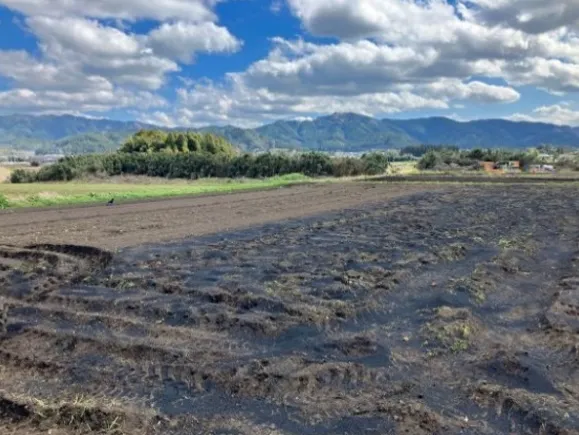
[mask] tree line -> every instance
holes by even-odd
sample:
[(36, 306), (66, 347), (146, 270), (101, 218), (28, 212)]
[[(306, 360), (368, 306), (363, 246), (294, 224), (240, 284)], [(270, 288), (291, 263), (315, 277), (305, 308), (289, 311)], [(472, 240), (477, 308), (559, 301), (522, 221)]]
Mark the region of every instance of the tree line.
[(349, 157), (331, 157), (324, 153), (310, 152), (290, 155), (282, 153), (241, 154), (223, 138), (209, 133), (170, 133), (146, 130), (136, 133), (115, 153), (71, 156), (60, 159), (57, 163), (42, 168), (37, 172), (18, 170), (12, 173), (11, 179), (12, 183), (56, 181), (67, 181), (90, 176), (142, 175), (156, 177), (195, 179), (212, 177), (235, 178), (261, 178), (294, 173), (301, 173), (307, 176), (343, 176), (374, 175), (384, 173), (389, 165), (388, 157), (381, 153), (373, 153), (365, 154), (359, 158)]
[(479, 161), (485, 161), (498, 163), (512, 161), (519, 161), (523, 167), (537, 162), (539, 158), (539, 154), (538, 150), (527, 151), (498, 149), (484, 149), (460, 150), (455, 147), (425, 147), (420, 149), (426, 151), (418, 161), (417, 168), (424, 170), (428, 170), (455, 166), (458, 167), (464, 167), (479, 168)]

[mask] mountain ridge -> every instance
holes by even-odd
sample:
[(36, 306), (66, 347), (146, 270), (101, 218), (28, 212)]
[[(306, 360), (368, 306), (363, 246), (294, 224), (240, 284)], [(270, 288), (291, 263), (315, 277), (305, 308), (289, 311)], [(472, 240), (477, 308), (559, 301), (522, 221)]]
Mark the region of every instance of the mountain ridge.
[(463, 148), (490, 147), (525, 148), (548, 144), (559, 146), (579, 147), (579, 128), (539, 122), (513, 121), (502, 119), (485, 119), (469, 121), (458, 121), (443, 117), (434, 117), (407, 119), (380, 119), (354, 113), (336, 113), (309, 120), (281, 120), (255, 128), (242, 128), (231, 125), (194, 128), (181, 127), (169, 128), (136, 121), (122, 121), (103, 118), (88, 118), (71, 115), (14, 115), (0, 116), (0, 147), (7, 146), (17, 149), (51, 149), (56, 152), (60, 149), (68, 153), (102, 151), (116, 148), (125, 138), (141, 129), (190, 130), (215, 133), (223, 136), (242, 150), (255, 151), (282, 148), (349, 152), (402, 147), (419, 144), (454, 145)]

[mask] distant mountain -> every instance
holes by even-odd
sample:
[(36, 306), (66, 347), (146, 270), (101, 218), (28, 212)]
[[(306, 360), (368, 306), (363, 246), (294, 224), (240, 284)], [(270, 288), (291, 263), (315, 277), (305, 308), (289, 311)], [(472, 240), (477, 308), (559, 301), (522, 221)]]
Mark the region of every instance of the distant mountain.
[(322, 117), (316, 119), (312, 121), (280, 121), (255, 129), (259, 134), (280, 146), (289, 146), (293, 148), (304, 148), (325, 150), (356, 151), (362, 151), (379, 148), (394, 148), (417, 144), (417, 140), (406, 133), (403, 129), (392, 123), (352, 113), (346, 113)]
[(218, 127), (220, 126), (211, 126), (198, 129), (198, 131), (216, 134), (224, 137), (231, 143), (243, 150), (249, 150), (253, 151), (262, 150), (270, 149), (272, 141), (269, 139), (259, 134), (256, 130), (250, 129), (246, 129), (230, 126)]
[(20, 115), (0, 116), (0, 145), (11, 145), (21, 148), (35, 149), (39, 145), (45, 145), (58, 140), (88, 133), (123, 133), (130, 134), (144, 128), (156, 128), (151, 125), (132, 121), (128, 122), (105, 119), (95, 119), (66, 115), (48, 115), (42, 116)]
[(75, 154), (81, 154), (100, 153), (117, 150), (124, 141), (139, 129), (127, 131), (99, 133), (86, 133), (70, 136), (38, 146), (35, 149), (37, 154), (64, 154), (68, 155)]
[(432, 118), (383, 121), (394, 123), (419, 142), (427, 144), (452, 144), (462, 148), (485, 147), (527, 148), (547, 144), (559, 146), (579, 146), (579, 128), (542, 123), (518, 122), (503, 120), (479, 120), (467, 122), (458, 122), (447, 118), (437, 117)]
[[(353, 113), (341, 113), (322, 117), (309, 121), (279, 121), (253, 129), (245, 129), (232, 126), (209, 126), (197, 130), (222, 135), (239, 148), (252, 151), (276, 148), (308, 149), (330, 151), (363, 151), (390, 148), (401, 148), (409, 145), (426, 144), (456, 145), (462, 148), (487, 147), (525, 148), (544, 144), (579, 147), (579, 128), (541, 123), (517, 122), (502, 120), (482, 120), (466, 122), (458, 122), (447, 118), (437, 117), (405, 120), (391, 119), (381, 120)], [(43, 152), (84, 153), (115, 149), (130, 135), (143, 128), (161, 128), (149, 124), (101, 119), (93, 119), (71, 116), (46, 116), (13, 115), (0, 117), (0, 148), (6, 145), (21, 149), (39, 149)]]

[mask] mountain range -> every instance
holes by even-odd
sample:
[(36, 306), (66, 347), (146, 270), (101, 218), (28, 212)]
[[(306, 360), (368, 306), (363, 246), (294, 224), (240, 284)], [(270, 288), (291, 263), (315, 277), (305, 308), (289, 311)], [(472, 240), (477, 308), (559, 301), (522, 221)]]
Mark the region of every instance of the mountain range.
[[(453, 145), (463, 148), (487, 147), (525, 148), (548, 144), (559, 146), (579, 147), (579, 128), (542, 123), (520, 122), (496, 119), (461, 122), (441, 117), (402, 120), (396, 119), (378, 119), (352, 113), (338, 113), (305, 121), (279, 121), (253, 129), (247, 129), (231, 126), (208, 126), (196, 130), (222, 135), (242, 150), (253, 151), (281, 148), (352, 152), (401, 147), (418, 144)], [(68, 115), (56, 116), (9, 115), (0, 117), (0, 148), (38, 150), (43, 153), (64, 153), (69, 154), (105, 151), (115, 149), (130, 135), (141, 129), (159, 129), (163, 127), (132, 121), (122, 121), (86, 118)], [(175, 128), (174, 130), (183, 130), (187, 128)]]

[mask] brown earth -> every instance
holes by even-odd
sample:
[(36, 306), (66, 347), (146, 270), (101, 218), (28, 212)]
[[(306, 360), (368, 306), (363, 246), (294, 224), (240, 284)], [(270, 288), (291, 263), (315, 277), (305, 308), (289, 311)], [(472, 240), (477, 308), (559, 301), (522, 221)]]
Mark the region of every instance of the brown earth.
[[(106, 208), (102, 207), (15, 213), (3, 216), (22, 237), (0, 247), (0, 304), (4, 304), (0, 336), (0, 434), (236, 434), (240, 435), (467, 434), (579, 434), (579, 199), (574, 186), (454, 186), (436, 190), (398, 185), (327, 185), (229, 196), (166, 201)], [(142, 210), (141, 225), (150, 219), (163, 223), (161, 204), (172, 204), (168, 224), (156, 229), (135, 227), (130, 209)], [(79, 246), (97, 222), (126, 230), (111, 242), (106, 231), (96, 228), (95, 247)], [(18, 216), (51, 231), (43, 238), (28, 237)], [(119, 249), (114, 255), (103, 249), (129, 245), (131, 240), (151, 243)], [(242, 226), (235, 231), (219, 232), (218, 217), (226, 228)], [(311, 201), (292, 196), (293, 192), (307, 192)], [(227, 204), (243, 213), (222, 213)], [(3, 237), (17, 237), (0, 225)], [(167, 237), (181, 240), (156, 244)]]
[(63, 243), (95, 246), (110, 249), (169, 240), (224, 231), (286, 219), (294, 218), (352, 207), (371, 202), (384, 201), (412, 193), (436, 189), (427, 185), (401, 185), (392, 186), (382, 183), (345, 183), (339, 184), (302, 185), (271, 190), (246, 192), (233, 194), (158, 200), (116, 205), (112, 207), (102, 206), (67, 207), (34, 210), (24, 209), (0, 212), (0, 244), (25, 245), (43, 243)]

